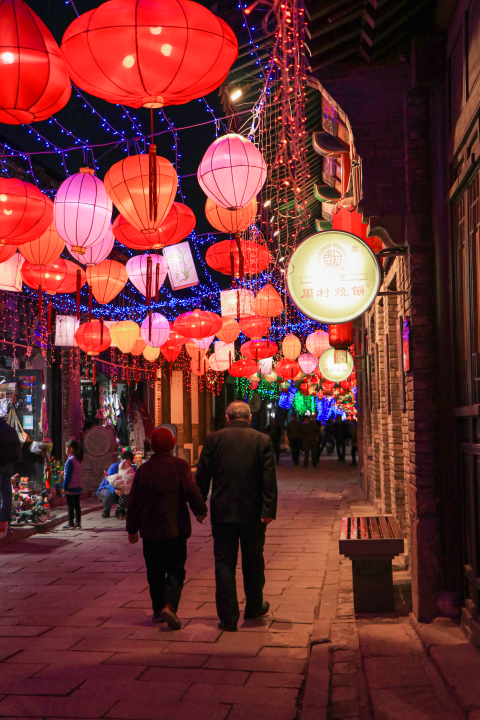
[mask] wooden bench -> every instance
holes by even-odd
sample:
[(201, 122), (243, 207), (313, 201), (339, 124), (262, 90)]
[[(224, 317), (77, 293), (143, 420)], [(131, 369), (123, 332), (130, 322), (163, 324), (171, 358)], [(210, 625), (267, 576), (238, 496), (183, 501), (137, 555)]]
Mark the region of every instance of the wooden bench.
[(397, 522), (393, 516), (376, 516), (374, 517), (342, 518), (339, 545), (339, 552), (352, 560), (352, 571), (355, 613), (394, 612), (392, 558), (404, 552), (404, 540)]

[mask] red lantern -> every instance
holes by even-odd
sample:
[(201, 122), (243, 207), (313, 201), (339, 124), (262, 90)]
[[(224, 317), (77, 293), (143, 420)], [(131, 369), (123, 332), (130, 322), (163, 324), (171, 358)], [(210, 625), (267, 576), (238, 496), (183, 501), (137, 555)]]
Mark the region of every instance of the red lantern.
[(267, 317), (275, 317), (281, 314), (284, 310), (284, 306), (280, 296), (272, 284), (267, 284), (256, 294), (254, 305), (254, 311), (259, 315)]
[(230, 317), (222, 317), (222, 327), (216, 334), (219, 339), (227, 344), (234, 342), (238, 337), (240, 333), (240, 326), (234, 318)]
[(222, 318), (213, 312), (197, 310), (185, 313), (176, 318), (174, 322), (174, 328), (182, 335), (186, 338), (195, 338), (199, 339), (216, 334), (222, 327)]
[(242, 359), (230, 365), (229, 372), (233, 377), (248, 377), (258, 371), (258, 365), (255, 361), (248, 359)]
[(206, 253), (205, 259), (208, 265), (213, 269), (224, 274), (231, 275), (237, 277), (242, 277), (246, 274), (258, 274), (267, 268), (272, 260), (272, 257), (266, 247), (258, 243), (247, 240), (238, 240), (241, 252), (239, 252), (237, 240), (226, 240), (214, 244), (209, 247)]
[(169, 344), (168, 340), (167, 343), (160, 348), (162, 354), (168, 362), (172, 363), (177, 359), (181, 351), (181, 347), (172, 345)]
[(347, 351), (353, 342), (353, 322), (351, 321), (346, 323), (335, 325), (329, 325), (329, 345), (335, 349), (334, 360), (335, 363), (347, 363)]
[(80, 277), (80, 288), (86, 283), (86, 276), (84, 270), (71, 261), (60, 258), (55, 261), (47, 265), (43, 265), (33, 264), (25, 261), (21, 269), (22, 277), (26, 285), (37, 290), (43, 290), (48, 293), (52, 294), (59, 293), (72, 293), (77, 289), (78, 277)]
[(163, 0), (157, 3), (146, 0), (111, 0), (82, 15), (72, 22), (63, 37), (62, 46), (72, 79), (76, 85), (93, 95), (114, 103), (138, 107), (158, 108), (165, 105), (182, 104), (203, 96), (220, 86), (238, 55), (238, 45), (235, 35), (227, 24), (200, 4), (178, 0)]
[(19, 245), (39, 238), (53, 222), (53, 202), (34, 185), (15, 178), (0, 178), (0, 237), (6, 244)]
[(240, 318), (239, 323), (242, 333), (248, 337), (256, 339), (268, 333), (271, 327), (271, 319), (259, 316), (247, 316)]
[(259, 360), (272, 357), (278, 352), (278, 345), (275, 343), (267, 339), (258, 339), (245, 342), (240, 349), (242, 354), (247, 358), (258, 361)]
[(304, 395), (308, 395), (309, 393), (310, 384), (306, 381), (303, 381), (300, 386), (300, 390)]
[(351, 375), (349, 378), (340, 382), (341, 389), (342, 388), (348, 390), (352, 388), (352, 383), (350, 379)]
[(64, 107), (68, 101), (71, 93), (71, 85), (65, 60), (55, 40), (49, 30), (32, 9), (21, 0), (4, 0), (0, 5), (0, 26), (2, 31), (1, 54), (2, 81), (0, 85), (0, 123), (17, 125), (26, 124), (47, 119)]
[(87, 355), (94, 356), (98, 355), (109, 348), (111, 344), (111, 338), (108, 328), (104, 323), (97, 321), (92, 321), (80, 325), (75, 334), (75, 338), (78, 345)]
[(180, 347), (186, 343), (187, 338), (179, 333), (175, 327), (173, 323), (170, 323), (170, 334), (166, 344), (172, 346), (182, 348)]
[(299, 365), (295, 360), (284, 359), (277, 363), (274, 369), (277, 374), (285, 380), (293, 380), (300, 372), (301, 374), (301, 369)]
[(113, 232), (116, 239), (122, 244), (135, 250), (146, 249), (159, 249), (179, 242), (190, 234), (195, 227), (196, 219), (190, 208), (182, 203), (173, 202), (172, 206), (158, 229), (151, 233), (146, 234), (141, 232), (131, 225), (119, 214), (113, 224)]
[(322, 385), (322, 388), (325, 393), (331, 395), (333, 390), (335, 386), (335, 383), (330, 381), (325, 380)]

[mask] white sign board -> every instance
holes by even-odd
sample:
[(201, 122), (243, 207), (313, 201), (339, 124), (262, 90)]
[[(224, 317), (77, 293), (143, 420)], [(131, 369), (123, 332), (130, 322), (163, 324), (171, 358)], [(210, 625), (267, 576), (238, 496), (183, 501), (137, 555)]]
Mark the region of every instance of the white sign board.
[(352, 355), (347, 351), (347, 363), (335, 363), (335, 349), (333, 348), (327, 350), (320, 356), (319, 363), (319, 369), (323, 376), (328, 380), (335, 383), (340, 382), (348, 378), (354, 369), (354, 361)]
[(56, 316), (55, 337), (55, 345), (59, 347), (79, 347), (75, 339), (75, 333), (81, 323), (77, 318), (70, 316), (58, 315)]
[(168, 273), (172, 289), (177, 290), (187, 288), (198, 284), (199, 281), (190, 247), (188, 240), (174, 245), (163, 248), (163, 255), (167, 262), (168, 266)]
[(13, 292), (20, 292), (22, 288), (22, 283), (21, 268), (25, 259), (17, 252), (7, 261), (0, 263), (0, 290), (3, 290)]
[(255, 315), (254, 306), (255, 296), (253, 291), (239, 288), (222, 291), (220, 292), (221, 308), (221, 313), (222, 317), (238, 317)]

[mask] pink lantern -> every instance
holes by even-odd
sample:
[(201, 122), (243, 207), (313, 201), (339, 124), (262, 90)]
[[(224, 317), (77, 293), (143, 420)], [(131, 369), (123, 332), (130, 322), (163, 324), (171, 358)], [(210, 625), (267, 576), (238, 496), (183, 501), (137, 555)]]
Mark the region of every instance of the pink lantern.
[(157, 295), (159, 290), (163, 284), (167, 274), (168, 268), (167, 263), (163, 256), (155, 255), (145, 254), (132, 257), (126, 264), (126, 268), (128, 276), (133, 285), (148, 299)]
[(95, 265), (100, 263), (108, 257), (114, 245), (115, 239), (112, 231), (112, 227), (110, 226), (104, 238), (94, 245), (90, 246), (86, 249), (85, 254), (74, 252), (70, 249), (70, 253), (76, 260), (85, 265)]
[(298, 358), (298, 363), (300, 367), (305, 374), (310, 374), (314, 371), (318, 364), (318, 358), (314, 355), (310, 353), (303, 353)]
[(199, 339), (193, 338), (193, 342), (202, 350), (207, 350), (213, 341), (215, 337), (215, 335), (211, 335), (204, 338)]
[(230, 364), (228, 356), (229, 355), (225, 355), (214, 353), (209, 357), (209, 368), (216, 372), (222, 372), (228, 369)]
[(309, 352), (317, 357), (320, 357), (324, 351), (330, 349), (329, 337), (327, 333), (321, 330), (310, 333), (306, 339), (306, 347)]
[(103, 182), (93, 174), (92, 170), (88, 168), (82, 168), (79, 172), (67, 178), (60, 186), (57, 192), (54, 204), (54, 219), (55, 227), (58, 233), (72, 251), (81, 255), (85, 255), (86, 249), (99, 242), (104, 238), (111, 226), (112, 208), (112, 202), (106, 192)]
[(244, 208), (253, 200), (264, 185), (267, 175), (267, 167), (264, 159), (255, 145), (243, 136), (231, 133), (216, 139), (207, 150), (199, 166), (197, 175), (200, 186), (209, 198), (217, 205), (230, 210)]
[(144, 340), (150, 347), (159, 348), (166, 343), (170, 336), (170, 326), (168, 321), (161, 313), (152, 313), (151, 316), (147, 316), (142, 323), (141, 328), (141, 335)]

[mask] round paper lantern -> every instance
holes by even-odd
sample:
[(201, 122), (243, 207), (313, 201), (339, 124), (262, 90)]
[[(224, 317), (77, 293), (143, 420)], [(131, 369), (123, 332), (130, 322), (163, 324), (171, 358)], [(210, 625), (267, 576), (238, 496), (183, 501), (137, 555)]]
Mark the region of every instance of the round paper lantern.
[(327, 380), (323, 383), (322, 387), (325, 393), (330, 394), (331, 394), (335, 386), (335, 382), (327, 381)]
[(141, 327), (141, 334), (144, 341), (150, 346), (157, 349), (166, 343), (170, 336), (170, 326), (168, 321), (161, 313), (153, 313), (143, 320)]
[(291, 360), (295, 360), (300, 355), (301, 351), (301, 343), (299, 339), (293, 334), (288, 334), (284, 339), (282, 343), (282, 348), (284, 357)]
[(79, 347), (90, 356), (95, 356), (109, 348), (111, 344), (111, 339), (108, 327), (105, 324), (98, 321), (92, 321), (80, 325), (75, 333), (75, 339)]
[(228, 344), (235, 341), (238, 337), (240, 333), (240, 326), (234, 318), (230, 317), (222, 317), (222, 326), (220, 330), (216, 334), (219, 339), (224, 342)]
[(198, 346), (201, 349), (205, 351), (209, 348), (210, 344), (214, 341), (215, 335), (211, 335), (204, 338), (198, 339), (193, 339), (194, 344)]
[(313, 373), (317, 366), (318, 358), (314, 355), (310, 353), (303, 353), (298, 358), (298, 363), (300, 367), (305, 374), (309, 374)]
[(61, 293), (70, 293), (76, 291), (78, 281), (81, 288), (85, 284), (86, 278), (85, 273), (82, 268), (67, 260), (60, 258), (47, 265), (43, 265), (33, 264), (27, 261), (24, 262), (21, 270), (22, 278), (26, 285), (37, 290), (41, 289), (50, 294)]
[(61, 254), (65, 247), (63, 239), (57, 234), (53, 221), (45, 232), (38, 238), (32, 241), (23, 244), (19, 247), (19, 251), (26, 260), (33, 264), (40, 265), (47, 265), (60, 257)]
[(83, 255), (87, 248), (97, 243), (104, 238), (111, 224), (112, 210), (112, 202), (108, 196), (103, 182), (95, 176), (90, 168), (82, 168), (79, 172), (68, 177), (58, 188), (54, 204), (54, 217), (55, 227), (58, 233), (73, 252)]
[(295, 379), (299, 372), (301, 372), (299, 364), (294, 360), (284, 359), (276, 364), (275, 368), (275, 372), (281, 377), (285, 380), (291, 380)]
[(202, 356), (198, 358), (192, 358), (190, 362), (190, 366), (192, 373), (198, 376), (202, 376), (206, 374), (209, 369), (209, 358), (205, 356)]
[(21, 0), (4, 0), (0, 5), (0, 24), (2, 35), (0, 60), (2, 71), (2, 81), (0, 87), (0, 122), (15, 125), (27, 124), (47, 119), (64, 107), (70, 98), (71, 84), (65, 59), (51, 33), (36, 13)]
[(180, 347), (186, 343), (187, 339), (186, 337), (178, 332), (174, 325), (174, 323), (170, 323), (170, 335), (167, 342), (173, 346)]
[(128, 277), (132, 283), (144, 296), (155, 297), (163, 284), (168, 270), (168, 266), (166, 261), (163, 256), (155, 255), (145, 254), (132, 257), (126, 264), (126, 269)]
[(270, 253), (266, 247), (258, 243), (248, 240), (240, 240), (241, 257), (239, 252), (236, 240), (227, 240), (215, 243), (208, 248), (206, 254), (205, 259), (208, 265), (213, 269), (224, 274), (231, 275), (237, 277), (247, 274), (258, 274), (267, 268), (272, 260)]
[(140, 328), (135, 322), (128, 320), (113, 323), (110, 327), (110, 335), (116, 347), (125, 354), (130, 353), (140, 333)]
[(271, 321), (269, 317), (253, 316), (241, 317), (239, 321), (240, 328), (243, 334), (251, 338), (261, 338), (261, 336), (267, 334), (271, 327)]
[(234, 210), (229, 210), (217, 205), (209, 198), (207, 198), (205, 210), (206, 218), (213, 227), (223, 232), (232, 233), (238, 233), (244, 231), (254, 222), (257, 212), (257, 202), (255, 197), (246, 207)]
[(350, 390), (353, 386), (353, 384), (350, 378), (352, 377), (350, 376), (351, 377), (346, 380), (341, 381), (340, 384), (341, 388), (348, 390)]
[(188, 340), (185, 344), (185, 348), (187, 352), (192, 359), (198, 359), (206, 354), (205, 350), (197, 346), (193, 340)]
[(181, 203), (174, 202), (159, 228), (151, 233), (143, 233), (129, 223), (120, 215), (114, 220), (113, 231), (116, 239), (122, 244), (133, 249), (158, 249), (178, 243), (192, 232), (196, 223), (195, 216), (189, 207)]
[(135, 341), (135, 342), (131, 350), (131, 354), (135, 356), (138, 356), (143, 353), (143, 352), (146, 347), (146, 343), (140, 335)]
[(181, 351), (181, 347), (172, 345), (169, 345), (168, 340), (167, 343), (160, 348), (162, 354), (168, 362), (172, 363), (177, 359)]
[(0, 264), (10, 259), (15, 253), (17, 249), (15, 245), (0, 245)]
[[(0, 178), (0, 238), (8, 245), (18, 245), (38, 239), (46, 231), (53, 221), (53, 202), (34, 185), (15, 178)], [(0, 13), (3, 6), (0, 5)]]
[(116, 261), (110, 260), (105, 260), (97, 265), (88, 266), (86, 270), (88, 284), (92, 287), (92, 291), (95, 298), (100, 304), (107, 304), (120, 293), (125, 286), (128, 279), (127, 272), (125, 266)]
[(226, 23), (200, 4), (183, 0), (163, 0), (157, 3), (146, 0), (112, 0), (76, 18), (66, 30), (62, 42), (62, 49), (67, 61), (71, 78), (76, 85), (93, 95), (117, 104), (123, 104), (137, 108), (142, 107), (157, 108), (165, 105), (182, 104), (206, 95), (221, 85), (238, 55), (238, 44), (234, 33)]
[(64, 293), (71, 293), (75, 292), (82, 287), (86, 282), (86, 273), (80, 266), (67, 259), (58, 258), (57, 260), (50, 264), (54, 267), (60, 265), (64, 268), (65, 272), (64, 278), (57, 292)]
[(328, 333), (320, 330), (311, 333), (307, 336), (306, 341), (306, 347), (309, 352), (319, 358), (325, 350), (329, 349), (330, 345), (329, 342)]
[(253, 374), (258, 371), (258, 365), (255, 361), (248, 359), (242, 359), (230, 365), (229, 372), (233, 377), (247, 377)]
[(266, 317), (276, 317), (282, 313), (284, 309), (284, 306), (280, 296), (272, 284), (267, 284), (256, 295), (254, 303), (254, 310), (256, 314)]
[(152, 233), (159, 228), (171, 207), (177, 190), (177, 172), (167, 159), (154, 155), (156, 164), (156, 187), (157, 209), (156, 217), (150, 216), (149, 201), (149, 155), (144, 154), (127, 157), (113, 165), (107, 172), (104, 179), (106, 191), (120, 213), (127, 222), (139, 231), (146, 234)]
[(245, 343), (240, 348), (241, 352), (246, 358), (258, 361), (259, 360), (272, 357), (278, 352), (278, 345), (275, 343), (267, 339), (258, 339), (256, 340), (252, 340)]
[(264, 380), (269, 383), (273, 383), (277, 380), (278, 376), (276, 372), (272, 371), (272, 372), (264, 376)]
[(335, 349), (335, 363), (347, 362), (346, 353), (348, 349), (353, 343), (353, 321), (341, 324), (329, 325), (329, 345)]
[(216, 372), (222, 372), (228, 369), (230, 364), (229, 360), (227, 356), (221, 354), (213, 353), (209, 358), (209, 369), (210, 369)]
[(176, 318), (174, 322), (175, 329), (186, 338), (202, 338), (217, 334), (222, 327), (222, 318), (213, 312), (197, 310), (185, 313)]
[(147, 345), (146, 346), (143, 351), (143, 355), (145, 359), (149, 362), (154, 362), (159, 357), (160, 353), (160, 348), (155, 347), (151, 347)]
[(199, 166), (197, 175), (200, 186), (208, 197), (217, 205), (229, 210), (245, 208), (256, 196), (263, 186), (267, 176), (267, 167), (264, 159), (254, 144), (241, 135), (230, 133), (215, 140), (207, 150)]
[(105, 236), (98, 242), (86, 249), (85, 254), (82, 254), (75, 252), (69, 248), (70, 254), (81, 263), (88, 266), (99, 264), (108, 257), (114, 245), (115, 239), (112, 230), (112, 226), (110, 225)]

